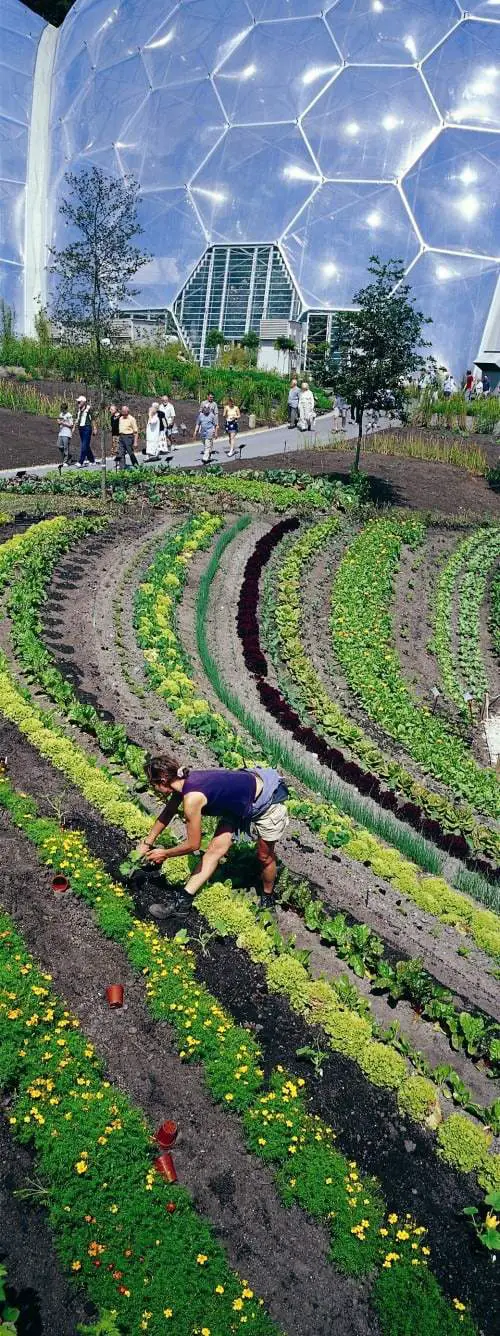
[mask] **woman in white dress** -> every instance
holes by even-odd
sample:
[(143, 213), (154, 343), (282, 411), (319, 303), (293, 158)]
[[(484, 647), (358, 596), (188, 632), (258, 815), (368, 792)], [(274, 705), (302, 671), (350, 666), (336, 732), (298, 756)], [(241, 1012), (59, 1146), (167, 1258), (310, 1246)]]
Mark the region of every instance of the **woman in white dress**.
[(165, 434), (161, 429), (161, 424), (158, 412), (159, 406), (158, 402), (153, 402), (150, 408), (146, 428), (146, 455), (151, 458), (157, 458), (161, 450), (165, 445)]
[(301, 431), (313, 430), (316, 418), (314, 397), (307, 382), (302, 382), (301, 391), (299, 401), (299, 417), (298, 426)]

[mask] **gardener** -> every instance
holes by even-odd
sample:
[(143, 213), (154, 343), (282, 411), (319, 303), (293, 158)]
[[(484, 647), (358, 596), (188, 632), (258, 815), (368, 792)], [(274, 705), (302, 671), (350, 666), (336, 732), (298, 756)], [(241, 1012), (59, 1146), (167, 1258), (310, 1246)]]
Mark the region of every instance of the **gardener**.
[[(169, 800), (138, 850), (151, 863), (160, 865), (168, 858), (199, 852), (202, 835), (202, 816), (214, 816), (219, 818), (216, 830), (196, 870), (186, 883), (185, 890), (192, 898), (214, 873), (220, 861), (227, 854), (236, 831), (251, 831), (256, 839), (256, 851), (261, 873), (263, 896), (272, 896), (276, 877), (275, 843), (283, 836), (289, 823), (285, 800), (289, 793), (286, 785), (277, 770), (264, 768), (229, 770), (220, 769), (189, 770), (168, 754), (150, 758), (146, 768), (147, 777), (157, 793)], [(153, 849), (153, 845), (182, 805), (187, 837), (179, 844), (170, 848)]]

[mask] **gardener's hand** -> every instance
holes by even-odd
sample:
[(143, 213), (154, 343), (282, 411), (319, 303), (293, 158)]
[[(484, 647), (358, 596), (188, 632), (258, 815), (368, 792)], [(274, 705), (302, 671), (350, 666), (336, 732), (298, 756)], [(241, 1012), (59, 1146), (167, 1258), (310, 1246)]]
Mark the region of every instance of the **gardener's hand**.
[(151, 853), (152, 847), (148, 842), (142, 841), (135, 847), (134, 853), (141, 856), (141, 857), (145, 857)]
[(160, 848), (154, 849), (148, 852), (146, 859), (146, 863), (151, 863), (157, 865), (161, 865), (167, 857), (167, 852), (164, 848)]

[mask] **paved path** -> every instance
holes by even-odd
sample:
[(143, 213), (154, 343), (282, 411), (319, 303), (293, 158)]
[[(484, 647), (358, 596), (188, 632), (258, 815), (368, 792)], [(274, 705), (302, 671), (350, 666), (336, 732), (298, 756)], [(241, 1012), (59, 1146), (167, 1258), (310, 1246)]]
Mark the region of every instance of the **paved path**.
[[(312, 448), (316, 445), (327, 444), (338, 420), (331, 412), (318, 418), (314, 432), (301, 432), (296, 429), (292, 431), (287, 425), (242, 432), (238, 438), (238, 447), (245, 461), (254, 458), (284, 453), (292, 459), (294, 452)], [(170, 467), (174, 469), (193, 467), (202, 467), (200, 442), (177, 445)], [(223, 437), (216, 442), (211, 462), (226, 463), (227, 438)], [(26, 475), (41, 477), (55, 470), (56, 465), (40, 465), (26, 468)], [(0, 477), (6, 479), (15, 477), (21, 467), (0, 471)], [(355, 438), (357, 434), (357, 426), (348, 424), (345, 434), (348, 438)], [(114, 469), (114, 460), (110, 457), (107, 464), (110, 469)], [(151, 461), (150, 467), (154, 470), (158, 465)], [(380, 426), (386, 425), (385, 420), (381, 419)], [(71, 472), (78, 471), (72, 467)], [(140, 455), (140, 462), (144, 462)]]

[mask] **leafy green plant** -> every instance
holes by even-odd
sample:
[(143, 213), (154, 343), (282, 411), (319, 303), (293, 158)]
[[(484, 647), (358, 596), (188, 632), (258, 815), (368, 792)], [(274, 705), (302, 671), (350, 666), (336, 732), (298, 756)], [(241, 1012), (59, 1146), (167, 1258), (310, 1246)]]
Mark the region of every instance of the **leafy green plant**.
[(296, 1053), (297, 1057), (301, 1058), (310, 1063), (314, 1070), (315, 1075), (319, 1077), (323, 1077), (323, 1066), (328, 1054), (318, 1046), (305, 1045), (296, 1049)]
[(7, 1270), (6, 1266), (0, 1262), (0, 1333), (4, 1336), (16, 1336), (17, 1330), (16, 1324), (21, 1311), (8, 1303), (6, 1292)]
[[(464, 699), (464, 688), (469, 689), (476, 701), (480, 701), (488, 686), (480, 639), (480, 613), (485, 596), (489, 573), (500, 555), (500, 525), (481, 529), (460, 543), (445, 564), (437, 583), (434, 629), (432, 646), (438, 661), (445, 690), (467, 720), (469, 707)], [(458, 642), (455, 656), (452, 632), (454, 604), (458, 611)]]
[(419, 519), (394, 516), (370, 522), (348, 547), (334, 580), (332, 596), (331, 627), (335, 652), (346, 674), (350, 686), (372, 718), (405, 747), (413, 758), (438, 780), (448, 785), (452, 792), (468, 800), (479, 810), (493, 816), (500, 815), (500, 791), (495, 773), (479, 767), (463, 743), (444, 722), (415, 700), (401, 672), (399, 660), (392, 646), (391, 605), (394, 581), (403, 544), (413, 548), (423, 541), (425, 530)]
[(500, 1191), (493, 1191), (486, 1194), (485, 1199), (485, 1205), (492, 1208), (483, 1215), (475, 1206), (464, 1207), (463, 1214), (470, 1218), (477, 1238), (490, 1252), (500, 1252)]

